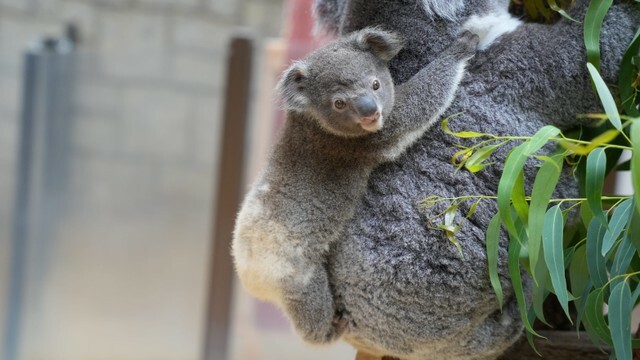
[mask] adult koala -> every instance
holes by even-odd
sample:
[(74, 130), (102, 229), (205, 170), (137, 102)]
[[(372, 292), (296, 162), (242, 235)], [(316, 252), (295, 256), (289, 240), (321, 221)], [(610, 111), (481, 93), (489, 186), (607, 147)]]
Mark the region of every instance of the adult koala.
[[(500, 273), (505, 294), (505, 305), (501, 311), (488, 278), (484, 233), (497, 206), (489, 201), (481, 203), (473, 217), (461, 229), (457, 236), (462, 246), (463, 258), (441, 232), (429, 229), (424, 211), (418, 208), (418, 200), (431, 195), (450, 197), (472, 194), (495, 194), (506, 150), (494, 155), (495, 164), (476, 174), (456, 170), (450, 161), (456, 140), (434, 127), (396, 162), (379, 167), (371, 176), (367, 192), (343, 238), (332, 251), (328, 266), (338, 310), (345, 310), (352, 318), (344, 339), (362, 351), (374, 355), (389, 355), (407, 359), (495, 359), (519, 337), (523, 327), (509, 282), (506, 266), (506, 240), (500, 243)], [(581, 24), (563, 20), (554, 25), (525, 24), (507, 14), (508, 0), (316, 0), (314, 9), (322, 26), (341, 34), (372, 25), (396, 32), (405, 38), (405, 48), (390, 64), (395, 83), (401, 84), (438, 55), (465, 27), (485, 35), (484, 51), (471, 60), (455, 99), (446, 114), (463, 113), (452, 120), (451, 128), (505, 135), (531, 135), (547, 123), (566, 129), (577, 125), (576, 114), (602, 111), (592, 90), (586, 65)], [(640, 22), (640, 12), (636, 6), (620, 2), (612, 6), (603, 28), (601, 73), (607, 83), (615, 83), (621, 58)], [(577, 188), (568, 175), (559, 184), (559, 195), (574, 196)], [(583, 19), (589, 1), (577, 0), (570, 14), (579, 21)], [(535, 168), (531, 165), (526, 171), (528, 179), (533, 179)]]

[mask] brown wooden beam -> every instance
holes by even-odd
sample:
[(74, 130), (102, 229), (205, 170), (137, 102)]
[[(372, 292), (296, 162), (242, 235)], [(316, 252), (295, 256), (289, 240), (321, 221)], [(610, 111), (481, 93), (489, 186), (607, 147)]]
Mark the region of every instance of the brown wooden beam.
[(221, 158), (218, 171), (218, 181), (215, 194), (216, 200), (212, 222), (212, 239), (209, 278), (205, 341), (202, 360), (227, 360), (227, 352), (233, 279), (233, 264), (230, 253), (230, 249), (235, 218), (244, 192), (243, 175), (246, 147), (246, 134), (248, 119), (253, 47), (252, 39), (245, 37), (234, 37), (231, 42), (225, 94)]

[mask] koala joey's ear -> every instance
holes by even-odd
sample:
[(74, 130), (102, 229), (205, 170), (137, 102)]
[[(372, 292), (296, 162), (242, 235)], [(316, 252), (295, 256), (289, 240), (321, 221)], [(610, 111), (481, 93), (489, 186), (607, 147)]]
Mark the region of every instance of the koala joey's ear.
[(277, 89), (281, 95), (286, 109), (303, 110), (308, 103), (308, 99), (304, 94), (304, 90), (306, 85), (306, 81), (308, 77), (308, 66), (306, 62), (302, 61), (296, 61), (286, 70), (284, 72), (277, 86)]
[(370, 51), (384, 61), (388, 62), (399, 53), (403, 46), (403, 41), (397, 34), (377, 28), (366, 28), (355, 33), (353, 38), (356, 45), (360, 50)]

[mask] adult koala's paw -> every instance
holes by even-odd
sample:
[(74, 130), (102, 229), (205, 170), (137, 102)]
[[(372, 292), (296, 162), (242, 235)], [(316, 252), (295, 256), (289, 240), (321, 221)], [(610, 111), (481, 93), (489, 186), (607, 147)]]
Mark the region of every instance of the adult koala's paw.
[(478, 50), (482, 51), (486, 49), (501, 36), (505, 34), (513, 31), (523, 23), (521, 21), (511, 16), (508, 12), (503, 13), (489, 14), (483, 16), (473, 15), (463, 24), (462, 31), (467, 31), (475, 34), (479, 36)]

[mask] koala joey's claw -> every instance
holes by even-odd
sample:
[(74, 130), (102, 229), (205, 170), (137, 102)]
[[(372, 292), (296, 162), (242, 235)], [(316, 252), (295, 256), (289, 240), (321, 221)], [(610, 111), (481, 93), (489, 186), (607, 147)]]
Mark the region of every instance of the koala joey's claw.
[(338, 311), (340, 312), (336, 312), (336, 314), (333, 319), (332, 323), (336, 329), (338, 336), (342, 335), (348, 328), (350, 323), (352, 322), (350, 314), (346, 311)]
[(469, 31), (464, 31), (454, 42), (450, 48), (452, 53), (456, 56), (463, 59), (469, 59), (473, 57), (477, 51), (479, 42), (480, 39), (478, 35)]
[(469, 43), (469, 45), (472, 45), (476, 50), (480, 40), (480, 36), (478, 34), (468, 31), (464, 31), (461, 36), (461, 37), (464, 41)]
[(309, 331), (305, 331), (301, 334), (304, 340), (310, 343), (317, 344), (327, 344), (337, 340), (346, 332), (349, 327), (349, 319), (343, 316), (336, 316), (326, 327), (319, 324)]

